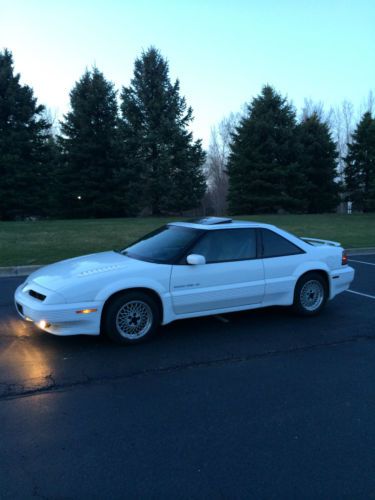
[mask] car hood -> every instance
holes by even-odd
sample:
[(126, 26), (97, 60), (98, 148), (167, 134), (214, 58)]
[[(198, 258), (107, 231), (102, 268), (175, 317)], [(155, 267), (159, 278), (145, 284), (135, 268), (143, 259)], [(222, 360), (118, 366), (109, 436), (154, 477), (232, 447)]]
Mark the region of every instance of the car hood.
[(127, 268), (131, 269), (143, 267), (147, 263), (138, 260), (132, 259), (114, 251), (107, 251), (65, 260), (46, 266), (42, 268), (30, 275), (27, 281), (31, 281), (47, 289), (55, 291), (62, 288), (73, 280), (88, 277), (100, 276), (104, 273), (116, 273)]

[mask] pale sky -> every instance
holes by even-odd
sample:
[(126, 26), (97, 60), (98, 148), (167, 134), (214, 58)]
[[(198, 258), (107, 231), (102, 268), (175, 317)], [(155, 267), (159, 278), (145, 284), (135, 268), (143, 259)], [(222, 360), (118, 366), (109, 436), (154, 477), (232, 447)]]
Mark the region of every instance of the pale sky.
[(85, 70), (95, 64), (118, 89), (130, 83), (135, 59), (143, 50), (154, 44), (169, 61), (171, 77), (180, 79), (182, 93), (193, 108), (195, 119), (192, 126), (195, 138), (202, 138), (207, 147), (211, 128), (227, 114), (239, 111), (243, 104), (259, 93), (263, 84), (268, 82), (300, 108), (305, 98), (321, 101), (328, 107), (348, 98), (358, 108), (371, 90), (375, 92), (375, 0), (369, 0), (283, 0), (185, 0), (153, 0), (0, 0), (0, 49), (7, 48), (13, 52), (16, 71), (21, 72), (22, 82), (31, 85), (39, 101), (61, 116), (69, 108), (69, 91)]

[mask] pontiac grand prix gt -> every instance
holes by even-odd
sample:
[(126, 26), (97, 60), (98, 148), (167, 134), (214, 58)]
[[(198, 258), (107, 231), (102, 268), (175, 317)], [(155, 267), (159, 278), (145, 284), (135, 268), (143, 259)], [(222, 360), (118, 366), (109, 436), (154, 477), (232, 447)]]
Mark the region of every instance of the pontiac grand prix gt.
[(178, 319), (210, 315), (277, 305), (292, 306), (297, 313), (307, 316), (317, 315), (329, 299), (349, 288), (354, 276), (354, 270), (347, 265), (347, 256), (339, 243), (309, 238), (299, 238), (271, 225), (220, 218), (205, 218), (188, 222), (176, 222), (170, 223), (145, 236), (134, 244), (119, 251), (108, 251), (65, 260), (45, 267), (31, 274), (15, 293), (15, 302), (18, 313), (26, 320), (32, 321), (45, 331), (58, 335), (90, 334), (99, 335), (102, 331), (115, 341), (122, 343), (136, 343), (152, 336), (160, 326)]

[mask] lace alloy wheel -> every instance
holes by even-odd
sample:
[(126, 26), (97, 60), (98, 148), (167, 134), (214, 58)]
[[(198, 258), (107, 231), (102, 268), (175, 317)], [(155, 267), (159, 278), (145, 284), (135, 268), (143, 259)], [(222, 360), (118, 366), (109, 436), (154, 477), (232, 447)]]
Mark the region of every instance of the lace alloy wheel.
[(125, 303), (119, 310), (116, 317), (116, 326), (120, 334), (124, 337), (131, 340), (140, 338), (147, 334), (151, 327), (152, 326), (153, 318), (152, 310), (148, 304), (142, 301), (133, 300)]

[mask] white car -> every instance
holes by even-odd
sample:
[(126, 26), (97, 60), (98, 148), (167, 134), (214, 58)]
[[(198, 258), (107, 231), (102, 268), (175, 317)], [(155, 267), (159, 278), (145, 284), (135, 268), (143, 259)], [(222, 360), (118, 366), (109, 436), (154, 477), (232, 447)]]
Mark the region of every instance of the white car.
[(65, 260), (42, 268), (30, 275), (15, 291), (16, 308), (23, 318), (32, 321), (45, 331), (58, 335), (90, 334), (99, 335), (102, 331), (117, 342), (136, 343), (153, 335), (159, 327), (178, 319), (218, 314), (276, 305), (293, 306), (297, 312), (308, 316), (317, 314), (329, 299), (349, 288), (354, 276), (354, 270), (347, 265), (347, 257), (339, 243), (308, 238), (300, 239), (272, 225), (211, 217), (188, 222), (172, 222), (147, 235), (124, 250), (103, 252)]

